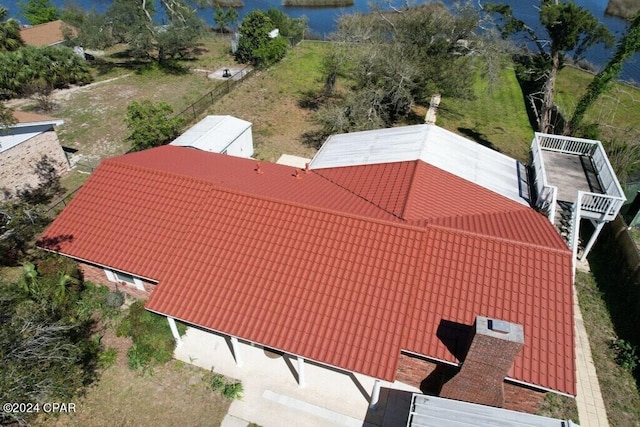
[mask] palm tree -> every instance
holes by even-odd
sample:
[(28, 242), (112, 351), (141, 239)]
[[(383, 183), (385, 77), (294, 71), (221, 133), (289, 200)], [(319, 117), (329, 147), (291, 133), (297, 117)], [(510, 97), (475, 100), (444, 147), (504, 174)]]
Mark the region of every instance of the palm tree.
[(8, 14), (8, 10), (5, 6), (0, 6), (0, 52), (14, 51), (25, 45), (20, 36), (20, 31), (18, 22), (14, 19), (5, 20)]

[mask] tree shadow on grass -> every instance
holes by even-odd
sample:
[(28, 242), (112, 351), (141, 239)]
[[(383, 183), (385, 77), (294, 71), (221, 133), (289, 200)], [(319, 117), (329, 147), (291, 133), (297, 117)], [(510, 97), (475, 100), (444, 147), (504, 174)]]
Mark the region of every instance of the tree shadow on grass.
[(473, 129), (468, 128), (458, 127), (457, 130), (464, 135), (478, 143), (486, 147), (499, 152), (500, 151), (492, 142), (487, 139), (485, 135)]
[[(634, 269), (627, 265), (626, 258), (615, 238), (612, 224), (607, 224), (600, 235), (597, 242), (588, 257), (590, 266), (598, 289), (601, 292), (616, 333), (619, 337), (634, 346), (640, 347), (640, 330), (637, 326), (640, 322), (640, 283), (634, 277), (633, 273)], [(640, 369), (636, 368), (632, 371), (637, 387), (640, 388)]]
[(328, 136), (326, 133), (321, 130), (314, 131), (308, 131), (303, 133), (300, 138), (301, 143), (306, 146), (316, 149), (320, 149), (323, 144)]

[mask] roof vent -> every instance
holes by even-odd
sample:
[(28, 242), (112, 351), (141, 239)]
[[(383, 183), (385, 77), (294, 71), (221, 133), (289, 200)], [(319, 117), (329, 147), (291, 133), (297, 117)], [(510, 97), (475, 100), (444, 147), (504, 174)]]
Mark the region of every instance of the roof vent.
[(507, 334), (511, 332), (511, 327), (510, 323), (505, 321), (493, 319), (488, 319), (488, 329), (492, 330), (496, 332)]
[(260, 162), (256, 162), (256, 168), (253, 170), (255, 170), (257, 174), (262, 174), (265, 172), (261, 169), (261, 165)]
[(301, 179), (302, 177), (299, 170), (296, 168), (294, 173), (293, 176), (297, 179)]
[(305, 164), (305, 168), (304, 170), (305, 174), (308, 174), (309, 172), (309, 162), (306, 162)]

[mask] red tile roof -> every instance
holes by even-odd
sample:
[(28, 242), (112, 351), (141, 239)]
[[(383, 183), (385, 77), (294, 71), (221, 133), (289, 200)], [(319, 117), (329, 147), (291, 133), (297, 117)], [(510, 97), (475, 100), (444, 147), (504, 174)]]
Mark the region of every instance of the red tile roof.
[(571, 255), (546, 219), (531, 209), (418, 161), (386, 165), (303, 172), (287, 166), (264, 163), (257, 167), (255, 161), (179, 147), (167, 146), (104, 161), (42, 237), (40, 245), (67, 255), (159, 281), (147, 304), (147, 308), (185, 321), (334, 366), (393, 381), (401, 349), (454, 363), (456, 357), (440, 338), (437, 331), (443, 321), (472, 325), (475, 315), (493, 316), (525, 325), (525, 345), (512, 370), (512, 379), (575, 395), (572, 306)]
[(38, 47), (52, 45), (60, 43), (65, 40), (64, 33), (66, 27), (72, 34), (77, 34), (77, 30), (60, 20), (56, 20), (48, 23), (25, 27), (20, 29), (20, 35), (25, 44), (29, 46), (34, 46)]

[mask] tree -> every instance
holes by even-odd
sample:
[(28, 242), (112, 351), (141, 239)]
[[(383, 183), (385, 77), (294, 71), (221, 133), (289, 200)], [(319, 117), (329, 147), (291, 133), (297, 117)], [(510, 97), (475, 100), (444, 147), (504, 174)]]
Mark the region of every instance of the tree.
[[(433, 3), (413, 8), (343, 16), (338, 23), (338, 28), (334, 37), (336, 48), (332, 49), (323, 63), (324, 81), (324, 96), (335, 96), (334, 100), (320, 109), (317, 116), (326, 134), (388, 127), (406, 117), (416, 103), (426, 104), (434, 93), (455, 97), (470, 97), (473, 80), (479, 61), (473, 59), (486, 43), (475, 33), (479, 17), (476, 11), (470, 6), (451, 12), (440, 4)], [(352, 84), (347, 95), (335, 94), (337, 78), (341, 75), (347, 75)]]
[(237, 61), (243, 63), (251, 63), (256, 66), (261, 67), (266, 67), (278, 61), (284, 57), (288, 44), (281, 36), (271, 37), (270, 33), (276, 28), (268, 15), (264, 11), (256, 9), (247, 14), (240, 25), (239, 31), (240, 37), (235, 55)]
[[(41, 265), (25, 264), (23, 274), (18, 283), (0, 283), (0, 364), (3, 373), (0, 377), (0, 393), (8, 402), (38, 402), (69, 401), (94, 380), (100, 346), (97, 340), (92, 338), (93, 321), (90, 316), (79, 313), (78, 302), (84, 297), (83, 288), (77, 268), (72, 262), (59, 262), (53, 254), (42, 262), (51, 264), (57, 268), (47, 273), (41, 273)], [(27, 424), (34, 413), (16, 412), (0, 410), (0, 421), (3, 425), (16, 423)]]
[(60, 183), (60, 177), (48, 156), (43, 156), (34, 168), (34, 173), (39, 177), (39, 184), (36, 188), (28, 187), (18, 190), (16, 195), (12, 194), (4, 194), (12, 198), (0, 204), (0, 265), (16, 265), (26, 255), (33, 245), (35, 236), (42, 231), (49, 222), (49, 218), (46, 216), (47, 206), (54, 196), (61, 194), (64, 190)]
[(178, 7), (185, 9), (180, 11), (172, 10), (168, 11), (170, 19), (170, 24), (157, 29), (155, 33), (155, 44), (158, 51), (158, 62), (163, 63), (169, 59), (184, 58), (193, 46), (195, 46), (202, 33), (204, 27), (202, 20), (198, 18), (194, 10), (190, 9), (183, 5)]
[(611, 82), (618, 77), (623, 65), (631, 55), (640, 50), (640, 12), (631, 19), (628, 27), (618, 43), (616, 51), (604, 67), (594, 78), (589, 84), (585, 92), (578, 102), (575, 110), (569, 122), (565, 128), (564, 134), (568, 135), (578, 129), (581, 124), (585, 114), (602, 93), (608, 90), (611, 86)]
[(26, 255), (28, 250), (31, 246), (34, 238), (37, 233), (41, 232), (49, 221), (45, 214), (45, 209), (41, 206), (29, 204), (18, 200), (14, 200), (0, 204), (0, 262), (2, 265), (11, 266), (15, 265)]
[(78, 33), (75, 39), (75, 43), (84, 47), (102, 50), (113, 45), (117, 42), (112, 30), (112, 22), (106, 14), (101, 14), (94, 11), (85, 14), (81, 11), (76, 11), (67, 8), (63, 14), (63, 20), (78, 29)]
[(239, 16), (236, 10), (232, 7), (225, 8), (223, 9), (220, 5), (216, 4), (213, 17), (216, 24), (219, 32), (227, 32), (230, 28), (234, 27), (237, 22)]
[(31, 25), (36, 25), (57, 20), (60, 15), (58, 9), (52, 4), (50, 0), (27, 0), (25, 1), (19, 1), (18, 5), (22, 10), (22, 15), (28, 20)]
[(72, 49), (64, 46), (54, 46), (38, 47), (28, 46), (14, 52), (0, 53), (0, 91), (8, 96), (29, 96), (36, 92), (49, 88), (51, 89), (65, 87), (72, 84), (84, 84), (90, 82), (93, 78), (89, 67), (84, 60), (74, 53)]
[(0, 103), (0, 134), (6, 128), (18, 122), (13, 114), (13, 110), (7, 107), (2, 103)]
[(267, 10), (267, 14), (276, 29), (277, 27), (280, 35), (286, 38), (290, 38), (295, 40), (299, 40), (303, 38), (304, 32), (307, 28), (307, 18), (303, 16), (299, 18), (292, 18), (288, 16), (283, 12), (275, 7), (272, 7)]
[(0, 5), (0, 52), (10, 52), (16, 50), (25, 45), (20, 35), (19, 23), (14, 19), (6, 19), (9, 10), (5, 7)]
[(88, 15), (80, 28), (79, 42), (90, 48), (104, 48), (117, 43), (123, 43), (128, 45), (129, 53), (132, 58), (145, 60), (157, 60), (160, 64), (168, 60), (185, 56), (196, 44), (204, 28), (203, 22), (197, 15), (195, 10), (184, 0), (160, 0), (159, 3), (168, 19), (164, 25), (157, 25), (152, 18), (156, 14), (155, 2), (144, 0), (114, 0), (103, 16), (93, 13)]
[(169, 118), (173, 110), (170, 105), (164, 102), (154, 103), (146, 100), (141, 102), (134, 101), (128, 106), (126, 122), (128, 128), (131, 133), (127, 139), (132, 142), (132, 151), (138, 151), (166, 144), (170, 142), (178, 136), (182, 125), (182, 120), (179, 118)]
[(554, 108), (553, 98), (556, 78), (558, 72), (564, 65), (566, 53), (572, 52), (574, 61), (581, 58), (585, 51), (597, 44), (611, 45), (613, 41), (613, 36), (606, 27), (597, 20), (590, 11), (571, 2), (564, 3), (557, 0), (541, 0), (539, 16), (540, 21), (546, 32), (545, 36), (539, 35), (522, 21), (514, 17), (510, 6), (498, 4), (491, 4), (485, 5), (485, 9), (499, 14), (503, 21), (501, 28), (503, 36), (507, 37), (517, 33), (524, 33), (534, 44), (538, 50), (537, 54), (540, 70), (533, 70), (544, 82), (541, 92), (540, 106), (537, 116), (537, 126), (539, 131), (549, 133), (556, 131), (552, 122), (552, 116)]

